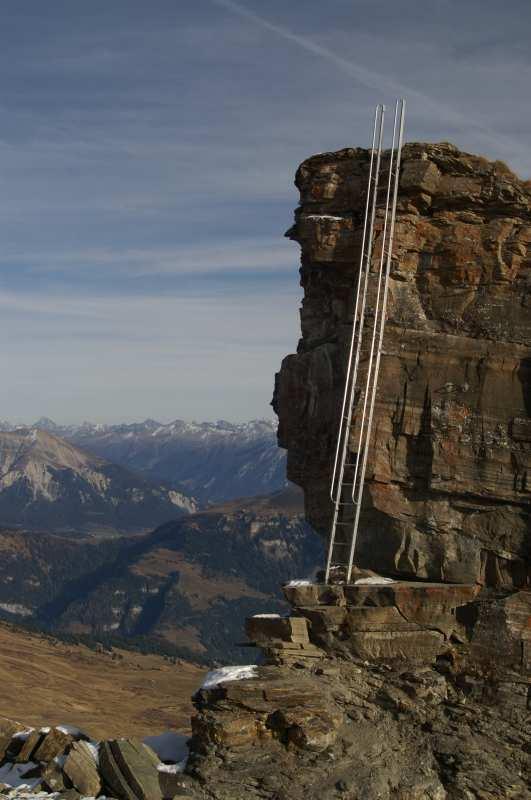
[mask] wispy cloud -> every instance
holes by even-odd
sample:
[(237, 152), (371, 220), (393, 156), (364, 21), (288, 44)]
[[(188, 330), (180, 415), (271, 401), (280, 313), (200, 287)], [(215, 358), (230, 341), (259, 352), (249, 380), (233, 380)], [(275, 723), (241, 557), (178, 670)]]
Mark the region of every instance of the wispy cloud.
[(17, 264), (28, 266), (33, 273), (61, 272), (71, 274), (80, 269), (91, 270), (95, 268), (106, 270), (111, 269), (130, 278), (138, 276), (154, 276), (166, 274), (183, 275), (213, 274), (225, 272), (239, 272), (254, 273), (258, 271), (278, 271), (280, 267), (292, 267), (296, 261), (295, 247), (279, 236), (275, 238), (261, 238), (214, 242), (175, 246), (171, 248), (145, 248), (131, 249), (81, 248), (42, 252), (29, 250), (23, 252), (5, 251), (0, 254), (0, 267)]
[(431, 113), (441, 120), (466, 127), (473, 127), (478, 137), (488, 145), (497, 147), (504, 146), (524, 152), (522, 144), (508, 136), (484, 126), (482, 122), (474, 119), (473, 112), (465, 114), (419, 91), (412, 86), (396, 80), (346, 58), (305, 36), (294, 33), (287, 27), (274, 23), (233, 0), (211, 0), (211, 2), (242, 18), (251, 22), (311, 54), (316, 55), (337, 67), (342, 72), (352, 77), (365, 87), (388, 95), (405, 96), (409, 102), (421, 105), (427, 114)]

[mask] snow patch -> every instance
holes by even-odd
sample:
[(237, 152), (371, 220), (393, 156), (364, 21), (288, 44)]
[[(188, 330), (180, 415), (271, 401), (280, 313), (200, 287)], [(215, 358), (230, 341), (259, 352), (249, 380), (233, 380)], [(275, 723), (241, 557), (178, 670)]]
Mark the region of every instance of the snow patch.
[(12, 614), (20, 616), (33, 616), (33, 610), (21, 604), (13, 603), (0, 603), (0, 609)]
[(14, 764), (8, 763), (0, 768), (0, 782), (11, 787), (24, 787), (30, 790), (40, 782), (40, 777), (29, 779), (24, 777), (30, 770), (35, 769), (38, 765), (32, 762), (23, 764)]
[(57, 730), (76, 739), (86, 739), (86, 734), (77, 727), (72, 725), (66, 724), (63, 724), (55, 726)]
[(280, 615), (275, 613), (264, 613), (260, 614), (261, 613), (252, 615), (254, 619), (255, 618), (280, 618)]
[(183, 759), (181, 762), (174, 764), (159, 764), (157, 768), (159, 773), (161, 772), (173, 774), (177, 774), (183, 771), (186, 764), (187, 759)]
[(29, 728), (18, 732), (14, 734), (12, 738), (17, 740), (26, 741), (30, 734), (33, 733), (34, 729), (33, 728)]
[(376, 585), (387, 584), (397, 582), (393, 579), (382, 576), (369, 576), (371, 577), (361, 578), (356, 580), (354, 585)]
[(85, 741), (85, 744), (92, 756), (96, 765), (100, 764), (99, 763), (99, 743), (91, 741)]
[(243, 666), (233, 666), (223, 667), (210, 671), (207, 675), (201, 687), (203, 689), (209, 689), (214, 687), (223, 682), (244, 680), (258, 677), (257, 665), (245, 665)]
[(305, 579), (300, 579), (296, 580), (292, 580), (285, 585), (290, 588), (292, 587), (307, 586), (314, 585), (312, 580)]
[(317, 220), (325, 220), (342, 221), (346, 218), (340, 216), (328, 215), (324, 215), (310, 214), (312, 215), (307, 215), (302, 219)]

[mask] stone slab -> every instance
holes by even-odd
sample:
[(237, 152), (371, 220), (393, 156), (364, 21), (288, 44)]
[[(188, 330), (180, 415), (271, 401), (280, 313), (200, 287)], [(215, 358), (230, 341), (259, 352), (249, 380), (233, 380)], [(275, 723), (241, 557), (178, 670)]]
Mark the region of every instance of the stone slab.
[(250, 641), (258, 643), (276, 640), (287, 642), (297, 640), (301, 642), (309, 642), (307, 620), (302, 617), (276, 617), (254, 616), (246, 619), (245, 624), (245, 632)]
[(36, 752), (43, 737), (43, 734), (36, 730), (34, 730), (28, 735), (19, 751), (13, 760), (16, 763), (26, 763), (33, 760), (39, 760), (36, 756)]
[(113, 795), (121, 800), (161, 800), (161, 793), (158, 774), (158, 759), (151, 749), (136, 739), (102, 741), (100, 748), (100, 771), (104, 785), (110, 789)]
[(73, 785), (82, 795), (90, 797), (97, 797), (102, 791), (101, 779), (95, 757), (92, 750), (86, 742), (80, 741), (73, 744), (68, 754), (63, 769), (65, 774)]
[(416, 621), (421, 621), (426, 612), (430, 615), (435, 611), (439, 613), (453, 609), (471, 602), (479, 592), (480, 586), (476, 584), (459, 584), (404, 581), (396, 581), (392, 583), (361, 585), (352, 584), (336, 585), (317, 584), (294, 586), (287, 584), (283, 588), (286, 599), (294, 608), (318, 606), (395, 606), (407, 615), (414, 616)]
[(76, 739), (71, 733), (67, 733), (57, 728), (52, 728), (43, 738), (38, 748), (34, 754), (34, 760), (47, 763), (53, 760), (57, 756), (62, 754)]

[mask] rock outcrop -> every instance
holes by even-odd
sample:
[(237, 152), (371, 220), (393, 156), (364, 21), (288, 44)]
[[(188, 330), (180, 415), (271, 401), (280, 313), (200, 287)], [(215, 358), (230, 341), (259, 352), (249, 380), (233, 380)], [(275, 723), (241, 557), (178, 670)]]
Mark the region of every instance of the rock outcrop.
[[(357, 555), (359, 565), (404, 579), (473, 583), (499, 588), (522, 587), (528, 582), (531, 547), (531, 248), (531, 185), (518, 179), (503, 164), (461, 152), (451, 144), (407, 144), (404, 149), (390, 285), (388, 315), (373, 432), (373, 454), (369, 464)], [(301, 282), (305, 292), (301, 314), (302, 337), (296, 354), (286, 357), (277, 378), (274, 405), (279, 417), (279, 443), (288, 450), (288, 477), (305, 490), (307, 519), (323, 534), (328, 532), (331, 509), (329, 487), (352, 321), (369, 155), (366, 149), (350, 149), (315, 156), (302, 163), (295, 180), (302, 197), (288, 236), (300, 243), (302, 252)], [(377, 213), (374, 261), (381, 241), (382, 215)], [(357, 449), (355, 413), (350, 446)], [(375, 291), (369, 287), (369, 309)]]
[(428, 666), (413, 668), (404, 661), (389, 665), (327, 658), (317, 663), (259, 667), (256, 677), (200, 691), (195, 699), (198, 709), (184, 783), (189, 797), (216, 800), (347, 800), (524, 800), (528, 798), (529, 760), (525, 750), (530, 738), (525, 726), (526, 696), (502, 685), (498, 687), (502, 703), (481, 682), (465, 681), (452, 671)]

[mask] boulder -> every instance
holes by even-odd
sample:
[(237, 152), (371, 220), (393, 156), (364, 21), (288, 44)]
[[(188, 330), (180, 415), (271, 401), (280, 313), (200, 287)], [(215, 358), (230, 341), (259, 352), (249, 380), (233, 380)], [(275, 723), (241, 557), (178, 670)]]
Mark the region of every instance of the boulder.
[(158, 772), (159, 759), (151, 749), (136, 739), (121, 739), (102, 742), (100, 746), (100, 773), (105, 789), (120, 800), (161, 800), (161, 793)]
[(308, 639), (307, 620), (301, 617), (279, 617), (262, 615), (247, 618), (245, 624), (245, 631), (247, 636), (251, 642), (259, 643), (276, 640), (288, 642), (308, 643)]
[(76, 739), (76, 735), (56, 727), (52, 727), (42, 738), (42, 740), (34, 755), (35, 760), (47, 763), (51, 761), (56, 757), (64, 753), (67, 749)]
[(41, 774), (43, 786), (50, 792), (62, 792), (72, 786), (66, 777), (60, 764), (56, 758), (44, 766)]
[[(16, 754), (13, 758), (13, 761), (17, 763), (26, 763), (32, 761), (36, 761), (40, 760), (37, 756), (37, 752), (40, 744), (44, 737), (45, 736), (38, 731), (33, 729), (22, 741), (22, 745)], [(13, 743), (14, 747), (15, 751), (17, 747), (17, 740), (20, 736), (15, 735)], [(9, 748), (7, 752), (11, 752), (11, 748)]]
[(23, 739), (14, 739), (15, 735), (22, 732), (24, 729), (20, 723), (14, 722), (6, 718), (0, 718), (0, 761), (4, 759), (9, 751), (13, 754), (19, 751), (23, 743)]
[(68, 754), (63, 769), (64, 773), (74, 787), (83, 795), (91, 797), (96, 797), (102, 792), (102, 785), (97, 763), (97, 754), (93, 745), (83, 741), (73, 742)]

